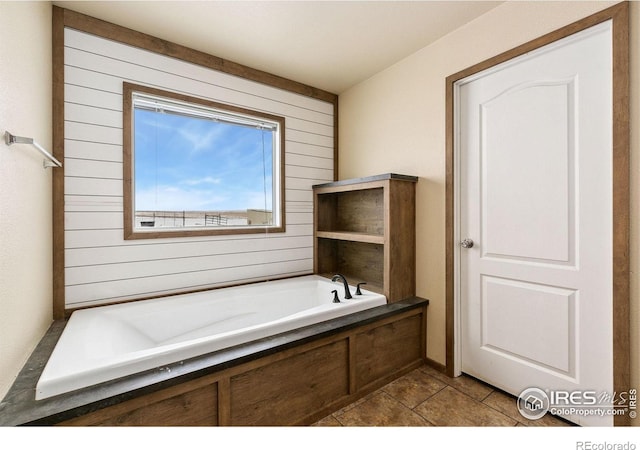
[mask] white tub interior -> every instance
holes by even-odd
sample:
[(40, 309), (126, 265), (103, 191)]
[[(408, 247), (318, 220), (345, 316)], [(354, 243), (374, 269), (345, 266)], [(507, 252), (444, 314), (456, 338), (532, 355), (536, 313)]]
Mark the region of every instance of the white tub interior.
[[(363, 296), (355, 296), (350, 300), (344, 300), (344, 289), (341, 283), (333, 283), (325, 278), (311, 275), (302, 277), (143, 301), (79, 310), (72, 314), (37, 384), (35, 396), (38, 400), (211, 352), (385, 304), (385, 296), (362, 289)], [(332, 303), (334, 289), (338, 291), (341, 303)]]

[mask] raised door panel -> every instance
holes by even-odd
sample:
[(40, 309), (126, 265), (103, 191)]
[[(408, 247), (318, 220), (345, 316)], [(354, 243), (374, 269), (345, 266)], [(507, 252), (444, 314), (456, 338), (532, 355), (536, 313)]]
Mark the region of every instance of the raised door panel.
[(568, 263), (575, 250), (575, 158), (575, 79), (523, 83), (480, 105), (480, 136), (482, 227), (483, 256)]
[[(576, 311), (579, 292), (575, 290), (488, 276), (482, 276), (481, 312), (482, 348), (508, 358), (520, 360), (522, 363), (536, 366), (541, 369), (572, 377), (576, 377)], [(520, 339), (512, 339), (515, 334)]]

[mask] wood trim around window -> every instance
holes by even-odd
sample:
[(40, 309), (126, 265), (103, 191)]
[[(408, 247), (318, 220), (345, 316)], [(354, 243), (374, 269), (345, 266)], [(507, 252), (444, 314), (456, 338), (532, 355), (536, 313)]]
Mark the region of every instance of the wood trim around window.
[[(447, 77), (446, 82), (446, 214), (445, 218), (446, 230), (445, 242), (446, 250), (446, 373), (452, 377), (454, 373), (455, 348), (454, 297), (454, 199), (454, 85), (457, 81), (608, 20), (612, 20), (613, 56), (613, 272), (613, 376), (615, 392), (628, 392), (630, 388), (630, 259), (629, 251), (630, 221), (629, 147), (630, 141), (629, 94), (629, 6), (626, 1), (604, 10)], [(615, 426), (630, 426), (630, 419), (628, 415), (614, 417)]]
[[(338, 178), (338, 98), (336, 94), (236, 63), (133, 30), (63, 8), (53, 5), (52, 10), (52, 88), (53, 92), (52, 125), (53, 154), (59, 160), (64, 162), (65, 123), (64, 90), (64, 29), (70, 28), (185, 61), (207, 68), (233, 75), (332, 104), (334, 113), (334, 179)], [(65, 303), (65, 257), (64, 210), (64, 185), (65, 171), (64, 166), (52, 172), (53, 181), (52, 194), (53, 213), (52, 218), (53, 243), (53, 319), (64, 319), (67, 314)]]
[[(204, 236), (247, 234), (281, 233), (286, 231), (285, 214), (285, 118), (280, 116), (247, 109), (150, 87), (123, 82), (123, 193), (124, 239), (149, 239)], [(279, 144), (280, 175), (278, 184), (280, 203), (278, 208), (279, 225), (269, 227), (259, 226), (249, 227), (205, 229), (200, 228), (192, 229), (172, 229), (164, 231), (153, 231), (145, 232), (137, 231), (133, 224), (134, 220), (134, 193), (132, 189), (134, 177), (132, 160), (134, 151), (132, 138), (133, 134), (133, 93), (150, 94), (161, 98), (199, 105), (229, 112), (243, 114), (273, 122), (279, 122), (280, 146)]]

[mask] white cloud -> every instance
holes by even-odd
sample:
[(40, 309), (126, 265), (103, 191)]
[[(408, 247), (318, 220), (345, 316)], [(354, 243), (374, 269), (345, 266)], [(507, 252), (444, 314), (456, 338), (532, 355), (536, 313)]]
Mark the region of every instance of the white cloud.
[(205, 177), (197, 179), (189, 179), (181, 181), (181, 184), (185, 184), (189, 186), (194, 186), (204, 184), (212, 184), (216, 185), (221, 183), (222, 180), (219, 178), (214, 178), (210, 176)]
[(208, 132), (203, 132), (202, 127), (197, 127), (193, 130), (189, 123), (187, 126), (184, 126), (177, 129), (178, 133), (191, 145), (191, 152), (198, 152), (204, 149), (211, 148), (213, 143), (222, 138), (225, 133), (224, 127), (207, 127)]

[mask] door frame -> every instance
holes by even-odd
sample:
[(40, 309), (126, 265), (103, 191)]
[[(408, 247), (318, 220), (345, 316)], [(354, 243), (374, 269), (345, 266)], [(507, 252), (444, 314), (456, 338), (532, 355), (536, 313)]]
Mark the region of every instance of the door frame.
[[(455, 141), (455, 100), (456, 82), (497, 65), (608, 20), (612, 20), (613, 114), (613, 262), (613, 379), (615, 392), (629, 391), (630, 385), (630, 265), (629, 244), (630, 222), (629, 155), (630, 133), (629, 110), (629, 4), (625, 1), (472, 66), (446, 78), (446, 178), (445, 182), (446, 198), (445, 236), (446, 256), (446, 373), (450, 376), (460, 375), (461, 353), (460, 349), (459, 306), (457, 295), (459, 283), (459, 271), (456, 264), (459, 247), (455, 239), (458, 231), (458, 214), (455, 209), (459, 203), (459, 180), (455, 179), (459, 172)], [(614, 417), (614, 425), (622, 426), (631, 424), (628, 415)]]

